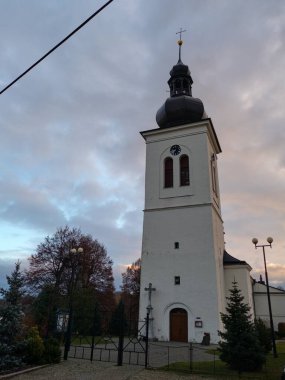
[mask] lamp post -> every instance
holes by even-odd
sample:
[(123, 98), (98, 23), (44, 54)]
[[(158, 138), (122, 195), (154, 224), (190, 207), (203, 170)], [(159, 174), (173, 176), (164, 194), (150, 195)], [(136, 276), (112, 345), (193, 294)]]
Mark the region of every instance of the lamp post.
[(77, 248), (72, 248), (70, 251), (69, 261), (71, 262), (71, 277), (70, 281), (69, 298), (69, 314), (67, 328), (66, 333), (66, 337), (64, 351), (64, 360), (67, 360), (69, 349), (70, 351), (71, 339), (72, 328), (73, 308), (73, 292), (76, 285), (76, 280), (77, 280), (75, 275), (76, 269), (76, 263), (74, 259), (75, 258), (77, 254), (82, 254), (83, 252), (83, 248), (79, 247), (81, 248), (75, 249)]
[(265, 247), (269, 247), (272, 248), (273, 237), (268, 237), (266, 241), (270, 244), (262, 244), (258, 245), (258, 239), (253, 237), (252, 242), (255, 246), (256, 249), (260, 247), (262, 247), (263, 253), (265, 272), (266, 282), (267, 293), (268, 303), (270, 322), (271, 336), (272, 340), (273, 352), (274, 357), (277, 358), (277, 353), (275, 339), (274, 327), (272, 314), (271, 301), (270, 296), (269, 285), (267, 269), (265, 253)]

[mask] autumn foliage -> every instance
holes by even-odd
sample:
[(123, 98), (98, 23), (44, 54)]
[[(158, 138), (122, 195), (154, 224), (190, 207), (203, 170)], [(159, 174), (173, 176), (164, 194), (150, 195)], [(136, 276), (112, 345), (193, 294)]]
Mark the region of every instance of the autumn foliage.
[(81, 303), (75, 299), (81, 299), (83, 295), (89, 294), (89, 302), (85, 306), (93, 310), (95, 301), (96, 302), (110, 309), (114, 308), (114, 282), (112, 268), (112, 261), (108, 255), (105, 247), (90, 235), (82, 233), (80, 229), (74, 228), (72, 229), (67, 226), (58, 230), (51, 236), (47, 236), (42, 243), (37, 246), (36, 253), (31, 256), (29, 260), (29, 267), (26, 273), (26, 284), (32, 294), (36, 294), (37, 298), (34, 304), (35, 310), (36, 321), (45, 330), (48, 336), (50, 332), (55, 330), (56, 318), (56, 312), (60, 309), (68, 309), (70, 301), (71, 293), (74, 300), (74, 305)]

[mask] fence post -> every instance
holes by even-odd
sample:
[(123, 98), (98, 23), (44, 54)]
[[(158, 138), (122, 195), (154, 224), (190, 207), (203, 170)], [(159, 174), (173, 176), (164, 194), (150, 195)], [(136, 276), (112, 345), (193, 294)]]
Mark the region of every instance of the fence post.
[(117, 364), (118, 366), (122, 366), (123, 360), (123, 353), (124, 335), (125, 326), (124, 309), (124, 304), (122, 301), (120, 304), (120, 318), (119, 335), (118, 354), (117, 360)]
[(72, 299), (70, 302), (69, 315), (67, 329), (65, 338), (64, 355), (64, 360), (67, 360), (68, 356), (68, 353), (70, 349), (71, 341), (72, 328), (73, 310), (73, 304)]
[(92, 336), (91, 351), (90, 360), (92, 363), (93, 359), (94, 351), (95, 341), (96, 331), (97, 315), (97, 304), (95, 304), (94, 310), (93, 321)]
[(190, 342), (189, 353), (189, 367), (191, 372), (193, 369), (192, 362), (193, 364), (193, 344), (194, 343)]
[(169, 349), (170, 351), (170, 347), (168, 344), (167, 349), (167, 367), (169, 371), (170, 357), (170, 353)]
[(147, 312), (146, 321), (146, 327), (145, 344), (145, 368), (149, 367), (148, 366), (148, 352), (149, 346), (148, 348), (149, 332), (149, 312)]

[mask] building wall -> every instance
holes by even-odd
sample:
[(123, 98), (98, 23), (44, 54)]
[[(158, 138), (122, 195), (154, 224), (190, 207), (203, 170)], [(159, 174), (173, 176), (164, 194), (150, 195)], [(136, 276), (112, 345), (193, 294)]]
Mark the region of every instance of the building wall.
[[(269, 318), (269, 312), (266, 285), (256, 282), (253, 286), (254, 301), (255, 307), (256, 318), (261, 318), (268, 326), (270, 325)], [(273, 287), (269, 287), (273, 319), (274, 327), (275, 331), (278, 331), (278, 323), (281, 322), (285, 323), (285, 291), (283, 291)]]
[[(211, 158), (220, 151), (209, 120), (205, 121), (179, 127), (149, 131), (143, 133), (147, 145), (146, 162), (146, 181), (142, 252), (142, 263), (140, 309), (140, 320), (145, 319), (148, 302), (148, 292), (144, 290), (150, 282), (156, 289), (152, 295), (152, 318), (150, 336), (162, 340), (169, 340), (169, 319), (170, 311), (174, 308), (184, 308), (188, 314), (188, 340), (201, 342), (205, 331), (211, 333), (211, 342), (218, 341), (217, 330), (221, 328), (220, 311), (224, 310), (224, 278), (222, 262), (224, 249), (223, 226), (220, 211), (219, 191), (217, 186), (216, 195), (213, 191), (211, 172)], [(182, 149), (181, 154), (188, 154), (190, 161), (190, 186), (179, 187), (179, 157), (173, 157), (174, 169), (174, 188), (164, 188), (163, 173), (163, 164), (165, 157), (170, 156), (169, 149), (173, 144), (179, 144)], [(175, 276), (180, 276), (180, 285), (175, 285), (174, 280)], [(195, 327), (195, 320), (202, 321), (202, 328)], [(179, 249), (175, 249), (175, 242), (179, 242)]]
[(248, 304), (251, 310), (250, 313), (254, 319), (254, 305), (252, 288), (252, 284), (250, 275), (251, 267), (247, 264), (243, 264), (239, 265), (235, 264), (236, 265), (227, 265), (224, 267), (225, 287), (225, 297), (229, 297), (230, 293), (230, 289), (232, 288), (234, 280), (236, 281), (239, 289), (241, 290), (241, 293), (244, 297), (244, 303)]

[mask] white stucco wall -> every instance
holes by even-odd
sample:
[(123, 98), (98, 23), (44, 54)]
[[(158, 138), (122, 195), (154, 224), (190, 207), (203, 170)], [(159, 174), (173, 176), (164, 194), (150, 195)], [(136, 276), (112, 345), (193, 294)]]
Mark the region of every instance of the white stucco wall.
[[(236, 265), (227, 265), (224, 267), (225, 289), (225, 296), (229, 298), (230, 290), (232, 287), (235, 280), (240, 291), (244, 298), (243, 302), (247, 304), (250, 308), (250, 313), (253, 320), (255, 317), (254, 303), (253, 296), (252, 287), (252, 283), (250, 275), (251, 267), (247, 264), (243, 264), (239, 265), (235, 264)], [(227, 300), (226, 303), (227, 305)]]
[[(255, 308), (256, 318), (260, 318), (265, 321), (268, 326), (270, 325), (269, 318), (269, 312), (266, 285), (256, 282), (253, 286)], [(269, 287), (270, 293), (271, 304), (273, 319), (274, 327), (275, 331), (278, 331), (278, 323), (281, 322), (285, 323), (285, 291), (283, 291), (273, 287)]]
[[(205, 331), (210, 333), (212, 342), (218, 341), (217, 330), (221, 328), (220, 313), (224, 308), (224, 276), (222, 263), (224, 246), (223, 233), (223, 224), (220, 213), (219, 193), (213, 194), (210, 168), (212, 155), (221, 152), (209, 119), (201, 122), (167, 129), (161, 129), (143, 132), (147, 145), (146, 166), (145, 204), (143, 232), (142, 255), (141, 291), (140, 302), (140, 319), (145, 318), (148, 301), (148, 292), (143, 289), (150, 283), (157, 289), (152, 296), (152, 323), (150, 336), (163, 340), (169, 340), (169, 313), (174, 308), (184, 308), (188, 314), (188, 340), (201, 342)], [(179, 157), (173, 156), (174, 168), (174, 187), (166, 190), (163, 186), (163, 160), (169, 155), (169, 148), (175, 144), (181, 145), (181, 154), (189, 155), (190, 169), (190, 186), (179, 187)], [(195, 322), (198, 318), (204, 323), (202, 328), (195, 327)], [(174, 276), (180, 276), (180, 285), (174, 285)], [(179, 242), (179, 249), (174, 248), (174, 242)]]

